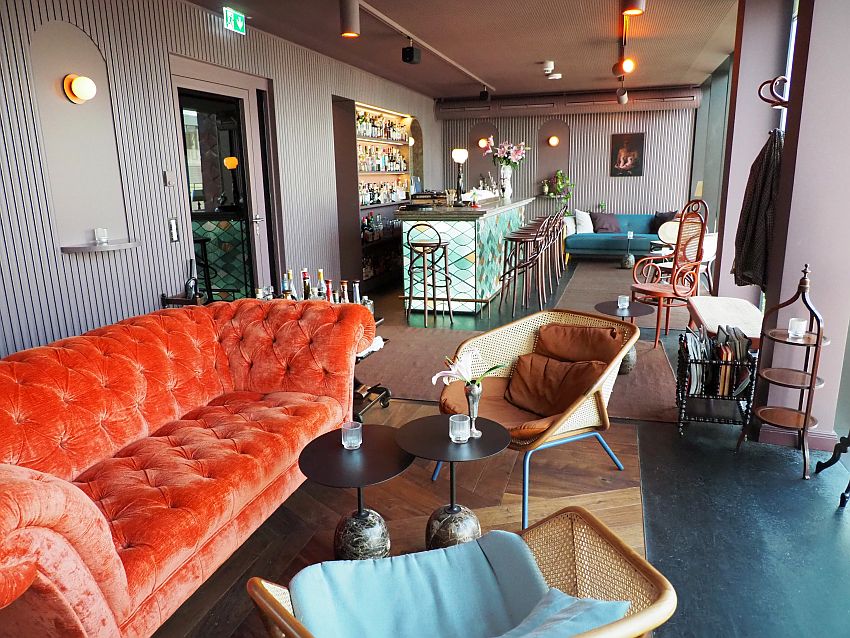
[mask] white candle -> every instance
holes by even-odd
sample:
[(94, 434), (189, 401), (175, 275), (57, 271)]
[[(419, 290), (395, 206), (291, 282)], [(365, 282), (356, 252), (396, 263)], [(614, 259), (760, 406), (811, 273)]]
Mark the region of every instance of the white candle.
[(95, 242), (99, 244), (104, 244), (108, 243), (108, 230), (105, 228), (95, 228), (94, 231)]
[(627, 239), (631, 240), (632, 238), (633, 240), (634, 234), (631, 230), (627, 232)]

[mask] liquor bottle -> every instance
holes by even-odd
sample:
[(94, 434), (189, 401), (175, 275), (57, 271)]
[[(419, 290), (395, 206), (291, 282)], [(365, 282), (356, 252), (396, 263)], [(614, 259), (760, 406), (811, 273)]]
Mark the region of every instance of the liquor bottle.
[(325, 296), (326, 287), (324, 278), (323, 269), (318, 269), (317, 274), (317, 278), (316, 297), (322, 300)]
[(352, 302), (356, 304), (361, 304), (360, 289), (360, 280), (355, 280), (352, 284), (353, 297)]
[(328, 302), (332, 301), (333, 294), (332, 280), (328, 279), (324, 282), (326, 283), (325, 298)]
[(307, 269), (302, 269), (302, 278), (303, 300), (307, 300), (311, 298), (311, 287), (309, 273)]
[(349, 303), (348, 290), (348, 284), (347, 280), (340, 280), (341, 297), (340, 302), (343, 303)]

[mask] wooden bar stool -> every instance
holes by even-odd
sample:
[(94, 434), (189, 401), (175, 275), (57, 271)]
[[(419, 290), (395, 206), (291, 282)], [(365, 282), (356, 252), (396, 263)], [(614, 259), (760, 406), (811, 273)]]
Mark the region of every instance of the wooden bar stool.
[[(430, 298), (434, 305), (434, 315), (436, 319), (437, 301), (444, 301), (448, 310), (450, 321), (453, 325), (453, 314), (451, 304), (451, 278), (449, 274), (448, 249), (449, 241), (442, 238), (437, 229), (425, 222), (411, 227), (406, 235), (406, 243), (409, 253), (407, 302), (406, 315), (409, 318), (415, 296), (414, 289), (416, 285), (422, 283), (422, 292), (424, 324), (427, 328), (428, 317), (429, 285), (430, 287)], [(444, 288), (445, 297), (437, 297), (437, 287)], [(438, 284), (438, 276), (442, 277), (442, 281)]]
[(547, 298), (545, 283), (547, 264), (544, 258), (551, 221), (547, 218), (541, 218), (540, 222), (531, 224), (505, 237), (505, 258), (503, 267), (502, 286), (500, 293), (500, 309), (505, 297), (512, 292), (512, 316), (515, 315), (518, 280), (522, 276), (522, 307), (528, 307), (530, 300), (530, 277), (536, 279), (538, 300), (541, 310), (544, 306)]

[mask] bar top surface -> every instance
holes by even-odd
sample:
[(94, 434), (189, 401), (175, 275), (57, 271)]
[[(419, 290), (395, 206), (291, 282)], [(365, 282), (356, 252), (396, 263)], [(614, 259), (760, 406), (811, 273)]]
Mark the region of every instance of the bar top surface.
[(395, 218), (407, 221), (474, 221), (481, 218), (494, 215), (521, 207), (533, 202), (534, 197), (514, 200), (499, 199), (482, 204), (479, 208), (434, 206), (431, 210), (422, 210), (396, 211)]

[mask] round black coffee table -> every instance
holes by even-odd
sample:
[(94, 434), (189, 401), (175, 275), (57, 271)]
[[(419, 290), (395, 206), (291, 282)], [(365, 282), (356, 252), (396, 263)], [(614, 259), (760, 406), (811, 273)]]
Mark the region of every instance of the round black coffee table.
[(428, 522), (426, 529), (426, 549), (442, 548), (477, 539), (481, 534), (480, 524), (476, 515), (468, 508), (456, 503), (455, 463), (483, 459), (494, 455), (507, 448), (511, 440), (510, 435), (504, 427), (494, 421), (480, 417), (476, 418), (476, 426), (482, 433), (481, 437), (462, 444), (453, 443), (449, 437), (449, 415), (437, 415), (413, 420), (397, 430), (396, 439), (399, 446), (405, 451), (422, 458), (450, 463), (450, 503), (435, 510)]
[[(630, 300), (629, 307), (623, 309), (619, 308), (616, 300), (601, 302), (595, 305), (595, 309), (600, 313), (616, 317), (623, 320), (627, 319), (633, 324), (636, 317), (646, 316), (651, 314), (655, 311), (655, 307), (638, 301)], [(623, 359), (619, 370), (619, 374), (628, 374), (635, 368), (637, 361), (637, 355), (635, 347), (633, 345)]]
[(362, 425), (362, 444), (358, 450), (347, 450), (342, 446), (340, 429), (329, 432), (310, 442), (302, 451), (299, 458), (300, 469), (308, 479), (327, 486), (341, 488), (357, 488), (358, 510), (341, 518), (336, 528), (334, 538), (334, 552), (337, 559), (358, 559), (387, 557), (390, 550), (390, 539), (385, 521), (379, 513), (364, 506), (363, 487), (381, 483), (398, 475), (412, 464), (414, 456), (400, 448), (396, 442), (396, 429), (387, 425)]

